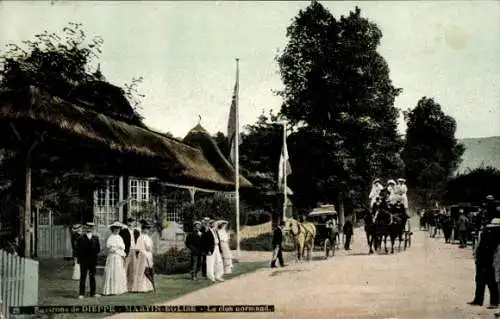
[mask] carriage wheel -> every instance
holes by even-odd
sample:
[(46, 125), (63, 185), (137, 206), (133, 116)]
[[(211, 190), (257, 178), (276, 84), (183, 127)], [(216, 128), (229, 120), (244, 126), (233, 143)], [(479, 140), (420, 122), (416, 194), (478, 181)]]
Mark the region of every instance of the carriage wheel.
[(325, 254), (325, 258), (328, 258), (329, 257), (329, 253), (332, 246), (329, 239), (326, 239), (324, 242), (324, 248)]

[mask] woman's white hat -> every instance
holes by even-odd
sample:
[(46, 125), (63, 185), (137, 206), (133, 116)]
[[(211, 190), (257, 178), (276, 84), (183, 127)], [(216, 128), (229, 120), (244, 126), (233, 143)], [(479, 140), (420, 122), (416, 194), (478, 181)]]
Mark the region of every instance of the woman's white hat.
[(398, 178), (397, 181), (400, 182), (404, 182), (407, 181), (403, 178)]
[(126, 228), (126, 225), (123, 224), (118, 221), (115, 221), (113, 224), (109, 225), (110, 230), (112, 228)]
[(391, 179), (386, 183), (391, 184), (396, 184), (394, 180), (392, 179)]
[(228, 224), (228, 221), (224, 220), (218, 220), (213, 224), (217, 227), (220, 225)]

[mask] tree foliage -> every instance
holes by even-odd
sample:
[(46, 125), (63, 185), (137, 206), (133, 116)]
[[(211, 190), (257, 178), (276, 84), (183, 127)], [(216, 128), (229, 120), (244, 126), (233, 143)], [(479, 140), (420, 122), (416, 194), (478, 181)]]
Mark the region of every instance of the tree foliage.
[(406, 139), (402, 157), (405, 163), (407, 180), (410, 188), (414, 190), (415, 199), (421, 204), (426, 205), (440, 199), (448, 181), (459, 166), (464, 150), (464, 146), (458, 143), (455, 136), (456, 122), (453, 118), (442, 111), (441, 106), (431, 98), (423, 97), (418, 102), (416, 107), (412, 110), (405, 112), (405, 119), (407, 124)]
[[(89, 38), (79, 23), (70, 23), (59, 32), (43, 32), (34, 36), (34, 40), (26, 40), (18, 44), (10, 43), (0, 55), (0, 88), (16, 89), (34, 85), (54, 95), (72, 102), (79, 102), (83, 99), (85, 103), (78, 103), (80, 107), (89, 108), (113, 117), (118, 117), (134, 124), (141, 125), (141, 117), (136, 110), (143, 95), (139, 91), (138, 87), (143, 77), (134, 78), (130, 85), (125, 84), (125, 89), (118, 88), (106, 82), (100, 70), (99, 60), (102, 52), (103, 40), (100, 36)], [(68, 220), (88, 218), (93, 206), (92, 190), (98, 186), (102, 179), (78, 169), (68, 168), (64, 159), (56, 159), (47, 154), (38, 154), (44, 158), (44, 164), (50, 163), (50, 168), (38, 168), (32, 170), (32, 202), (43, 202), (44, 206), (58, 212), (68, 213)], [(15, 216), (19, 207), (24, 201), (24, 155), (16, 150), (0, 160), (1, 172), (11, 172), (2, 175), (1, 202), (8, 203), (4, 211), (11, 212), (7, 215)], [(111, 94), (115, 100), (110, 101), (102, 93)]]
[(494, 187), (494, 185), (500, 185), (500, 170), (492, 167), (482, 167), (475, 169), (466, 174), (459, 175), (448, 181), (444, 197), (445, 203), (452, 204), (460, 202), (473, 203), (480, 203), (485, 200), (486, 196), (493, 195), (495, 199), (500, 199), (500, 191), (498, 187)]
[[(106, 81), (100, 69), (99, 60), (101, 56), (104, 40), (99, 35), (89, 39), (81, 24), (71, 22), (58, 33), (45, 31), (34, 36), (35, 39), (22, 41), (21, 45), (12, 43), (7, 45), (7, 49), (0, 55), (0, 87), (15, 89), (32, 85), (37, 86), (56, 96), (74, 101), (73, 94), (77, 88), (87, 83), (98, 81)], [(120, 110), (140, 119), (141, 117), (136, 111), (144, 94), (140, 93), (139, 84), (143, 81), (142, 77), (132, 79), (131, 84), (124, 84), (125, 90), (121, 89), (122, 95), (126, 97), (132, 106), (130, 110)], [(107, 109), (97, 109), (104, 114)], [(101, 108), (109, 105), (102, 104), (97, 106)]]
[[(228, 228), (235, 230), (236, 220), (236, 214), (234, 202), (232, 200), (217, 196), (209, 195), (197, 199), (195, 204), (187, 203), (185, 202), (182, 206), (182, 213), (185, 231), (191, 231), (193, 221), (200, 220), (205, 217), (208, 217), (215, 220), (225, 220), (229, 222)], [(246, 225), (247, 217), (248, 210), (245, 205), (240, 205), (240, 226)]]
[(277, 57), (284, 88), (279, 94), (284, 100), (281, 111), (293, 128), (301, 128), (292, 134), (290, 152), (291, 163), (294, 168), (291, 183), (299, 198), (304, 199), (303, 205), (314, 205), (318, 200), (336, 201), (340, 192), (343, 197), (349, 197), (360, 204), (364, 204), (373, 177), (387, 177), (402, 171), (402, 163), (397, 156), (402, 145), (401, 138), (397, 133), (398, 110), (394, 106), (394, 100), (402, 90), (393, 86), (389, 76), (389, 69), (385, 60), (377, 51), (382, 35), (377, 25), (362, 17), (359, 8), (337, 19), (319, 3), (314, 2), (305, 9), (301, 10), (287, 30), (288, 44), (282, 53)]

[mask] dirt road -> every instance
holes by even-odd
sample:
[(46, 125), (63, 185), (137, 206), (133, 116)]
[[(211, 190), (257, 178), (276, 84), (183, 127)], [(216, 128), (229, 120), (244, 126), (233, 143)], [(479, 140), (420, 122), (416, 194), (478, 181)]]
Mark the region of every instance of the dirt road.
[(220, 283), (169, 302), (168, 305), (190, 305), (275, 304), (275, 313), (185, 314), (125, 314), (113, 316), (112, 318), (307, 318), (405, 318), (454, 319), (493, 318), (494, 310), (469, 306), (465, 303), (472, 299), (474, 286), (474, 267), (471, 249), (460, 249), (455, 245), (445, 245), (443, 239), (430, 239), (426, 232), (415, 231), (411, 248), (393, 255), (368, 255), (364, 233), (357, 229), (351, 252), (340, 251), (334, 258), (292, 265), (278, 270), (264, 269), (226, 282)]

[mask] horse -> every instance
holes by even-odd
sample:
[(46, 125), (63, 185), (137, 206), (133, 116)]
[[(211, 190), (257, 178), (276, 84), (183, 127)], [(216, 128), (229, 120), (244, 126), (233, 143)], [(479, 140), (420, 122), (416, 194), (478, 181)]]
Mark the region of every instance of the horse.
[(309, 222), (300, 222), (294, 219), (289, 219), (288, 224), (289, 227), (294, 240), (297, 251), (297, 258), (299, 262), (304, 255), (305, 250), (307, 247), (308, 252), (307, 256), (310, 261), (312, 258), (312, 252), (314, 248), (314, 241), (316, 234), (316, 228), (314, 224)]
[(388, 253), (387, 243), (387, 239), (390, 235), (389, 228), (391, 221), (391, 215), (386, 209), (382, 209), (377, 212), (375, 217), (374, 224), (374, 232), (375, 248), (378, 252), (380, 250), (382, 245), (382, 240), (384, 243), (384, 248), (386, 253)]
[(370, 212), (369, 211), (365, 211), (364, 218), (364, 228), (369, 249), (369, 254), (373, 254), (373, 248), (375, 248), (374, 234), (375, 228), (374, 219)]

